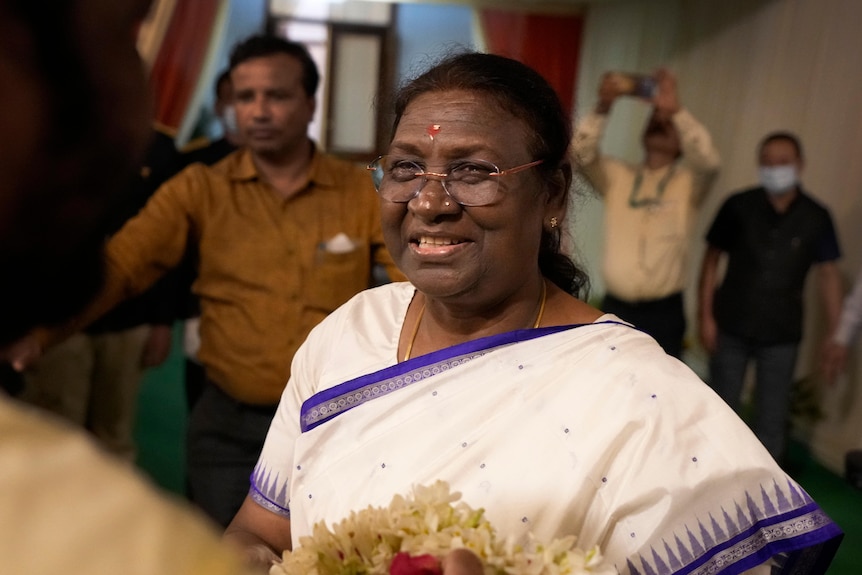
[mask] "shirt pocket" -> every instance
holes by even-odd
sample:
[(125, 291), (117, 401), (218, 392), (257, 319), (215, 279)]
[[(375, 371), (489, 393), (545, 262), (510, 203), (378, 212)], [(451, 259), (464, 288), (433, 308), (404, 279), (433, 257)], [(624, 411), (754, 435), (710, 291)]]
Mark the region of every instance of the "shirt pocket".
[(354, 249), (349, 251), (336, 253), (326, 250), (322, 245), (317, 248), (310, 275), (311, 282), (308, 286), (308, 304), (310, 308), (329, 313), (369, 286), (370, 258), (367, 242), (355, 242)]

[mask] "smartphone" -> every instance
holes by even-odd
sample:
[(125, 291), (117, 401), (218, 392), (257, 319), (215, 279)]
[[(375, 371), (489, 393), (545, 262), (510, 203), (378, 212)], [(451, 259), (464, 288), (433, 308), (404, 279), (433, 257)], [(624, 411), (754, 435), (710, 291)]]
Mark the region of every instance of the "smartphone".
[(635, 78), (635, 85), (631, 95), (648, 100), (652, 100), (654, 97), (656, 92), (657, 86), (655, 78), (651, 76), (640, 75)]
[(618, 79), (621, 90), (623, 94), (636, 97), (647, 100), (652, 100), (655, 95), (657, 84), (654, 77), (647, 75), (622, 72), (616, 72), (615, 75)]

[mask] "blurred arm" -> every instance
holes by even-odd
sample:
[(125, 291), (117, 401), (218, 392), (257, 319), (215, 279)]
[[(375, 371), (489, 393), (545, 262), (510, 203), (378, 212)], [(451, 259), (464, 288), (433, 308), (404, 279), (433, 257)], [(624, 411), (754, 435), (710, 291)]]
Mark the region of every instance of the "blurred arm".
[(701, 341), (708, 354), (714, 353), (716, 347), (717, 333), (717, 326), (714, 318), (713, 309), (714, 294), (717, 282), (718, 266), (721, 257), (722, 251), (714, 246), (709, 245), (703, 258), (700, 275), (698, 296), (699, 330)]
[(273, 562), (281, 561), (283, 551), (291, 550), (292, 546), (291, 541), (290, 520), (284, 517), (271, 512), (258, 505), (251, 497), (247, 496), (237, 514), (226, 529), (223, 537), (226, 542), (239, 549), (249, 566), (266, 573)]
[(679, 134), (682, 156), (687, 166), (694, 172), (696, 189), (693, 198), (694, 205), (700, 205), (718, 174), (721, 162), (720, 155), (713, 143), (710, 133), (688, 110), (683, 108), (672, 116), (672, 120)]
[(821, 370), (826, 381), (831, 384), (845, 368), (849, 350), (849, 344), (862, 318), (862, 284), (857, 282), (843, 309), (841, 306), (843, 291), (840, 273), (834, 260), (816, 265), (816, 270), (820, 290), (828, 325), (828, 336), (822, 347), (821, 354)]
[(839, 319), (841, 315), (841, 309), (843, 294), (843, 289), (841, 275), (836, 262), (834, 260), (817, 264), (816, 271), (822, 300), (827, 320), (828, 332), (830, 335), (836, 333)]
[(855, 280), (851, 291), (844, 301), (837, 328), (833, 333), (833, 340), (838, 343), (846, 346), (850, 345), (857, 335), (862, 325), (862, 270), (861, 268)]
[(588, 179), (597, 193), (603, 196), (606, 192), (608, 185), (599, 145), (607, 123), (607, 116), (596, 112), (588, 114), (580, 119), (576, 126), (572, 142), (572, 149), (576, 166)]
[(195, 207), (194, 194), (201, 184), (201, 178), (185, 172), (169, 181), (159, 189), (142, 210), (110, 238), (105, 249), (105, 277), (102, 289), (85, 310), (60, 326), (40, 326), (18, 342), (0, 353), (6, 359), (18, 370), (23, 369), (38, 358), (43, 350), (81, 330), (125, 300), (141, 293), (152, 285), (170, 269), (178, 264), (186, 250), (191, 212)]

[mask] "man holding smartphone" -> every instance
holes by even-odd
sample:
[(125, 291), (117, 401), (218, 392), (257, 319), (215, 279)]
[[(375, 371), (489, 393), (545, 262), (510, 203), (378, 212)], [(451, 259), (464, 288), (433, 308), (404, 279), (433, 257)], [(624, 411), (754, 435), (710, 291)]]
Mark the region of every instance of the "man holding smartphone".
[[(680, 102), (675, 76), (668, 69), (660, 69), (652, 76), (637, 76), (616, 72), (605, 73), (601, 80), (595, 110), (578, 121), (572, 144), (575, 156), (583, 172), (605, 204), (604, 249), (602, 272), (606, 293), (601, 307), (653, 336), (668, 354), (681, 358), (686, 325), (682, 293), (685, 287), (690, 236), (698, 210), (720, 166), (720, 158), (708, 131)], [(632, 96), (652, 105), (652, 112), (642, 133), (643, 160), (636, 164), (603, 155), (599, 148), (612, 106), (619, 96)]]

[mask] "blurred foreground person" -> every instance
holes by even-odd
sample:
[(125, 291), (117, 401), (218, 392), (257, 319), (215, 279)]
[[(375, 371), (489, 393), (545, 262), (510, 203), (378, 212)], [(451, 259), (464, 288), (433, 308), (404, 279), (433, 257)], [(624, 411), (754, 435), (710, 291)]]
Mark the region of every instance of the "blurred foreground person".
[(369, 165), (379, 196), (386, 247), (409, 280), (363, 291), (321, 322), (295, 355), (290, 377), (255, 471), (248, 496), (224, 537), (245, 546), (253, 558), (275, 557), (303, 541), (320, 521), (330, 525), (367, 506), (385, 506), (393, 496), (443, 479), (486, 517), (502, 537), (524, 546), (532, 535), (542, 541), (574, 535), (583, 550), (597, 546), (622, 575), (704, 573), (734, 575), (754, 569), (759, 573), (824, 573), (842, 532), (769, 455), (743, 422), (683, 363), (665, 353), (652, 337), (582, 302), (586, 277), (560, 248), (573, 172), (569, 152), (571, 124), (553, 89), (532, 68), (500, 56), (470, 53), (450, 57), (407, 85), (396, 100), (394, 132), (387, 154)]
[(193, 290), (201, 302), (200, 347), (196, 356), (205, 369), (205, 387), (189, 415), (186, 456), (191, 499), (219, 524), (226, 526), (244, 501), (253, 469), (289, 374), (292, 357), (313, 326), (340, 305), (371, 284), (373, 265), (383, 266), (399, 280), (401, 276), (384, 246), (377, 196), (364, 168), (324, 153), (306, 134), (315, 111), (315, 94), (320, 80), (316, 65), (304, 45), (273, 36), (252, 36), (235, 46), (230, 57), (231, 79), (242, 147), (212, 167), (194, 163), (161, 186), (144, 208), (108, 241), (106, 248), (106, 284), (90, 308), (59, 330), (36, 330), (22, 344), (28, 353), (15, 355), (18, 366), (37, 357), (40, 352), (151, 284), (179, 265), (190, 247), (196, 249), (198, 260)]
[[(122, 190), (141, 153), (149, 130), (145, 77), (134, 46), (135, 30), (145, 15), (149, 1), (82, 0), (58, 3), (4, 1), (0, 3), (0, 124), (4, 133), (0, 153), (0, 263), (5, 275), (0, 287), (0, 348), (6, 356), (9, 344), (35, 325), (61, 322), (84, 306), (99, 287), (102, 247), (112, 195)], [(189, 510), (165, 499), (125, 466), (103, 454), (83, 433), (51, 419), (0, 395), (0, 573), (22, 575), (49, 573), (170, 575), (239, 573), (234, 555), (223, 548), (208, 524)]]
[[(26, 386), (18, 397), (23, 401), (49, 411), (87, 430), (111, 453), (132, 463), (138, 455), (134, 435), (140, 387), (147, 369), (162, 364), (167, 358), (171, 349), (172, 325), (178, 314), (180, 278), (177, 274), (169, 274), (144, 293), (125, 302), (89, 326), (49, 350), (29, 369), (24, 372)], [(161, 182), (176, 170), (179, 156), (172, 137), (159, 127), (154, 127), (141, 168), (115, 197), (108, 233), (114, 233), (143, 206)]]

